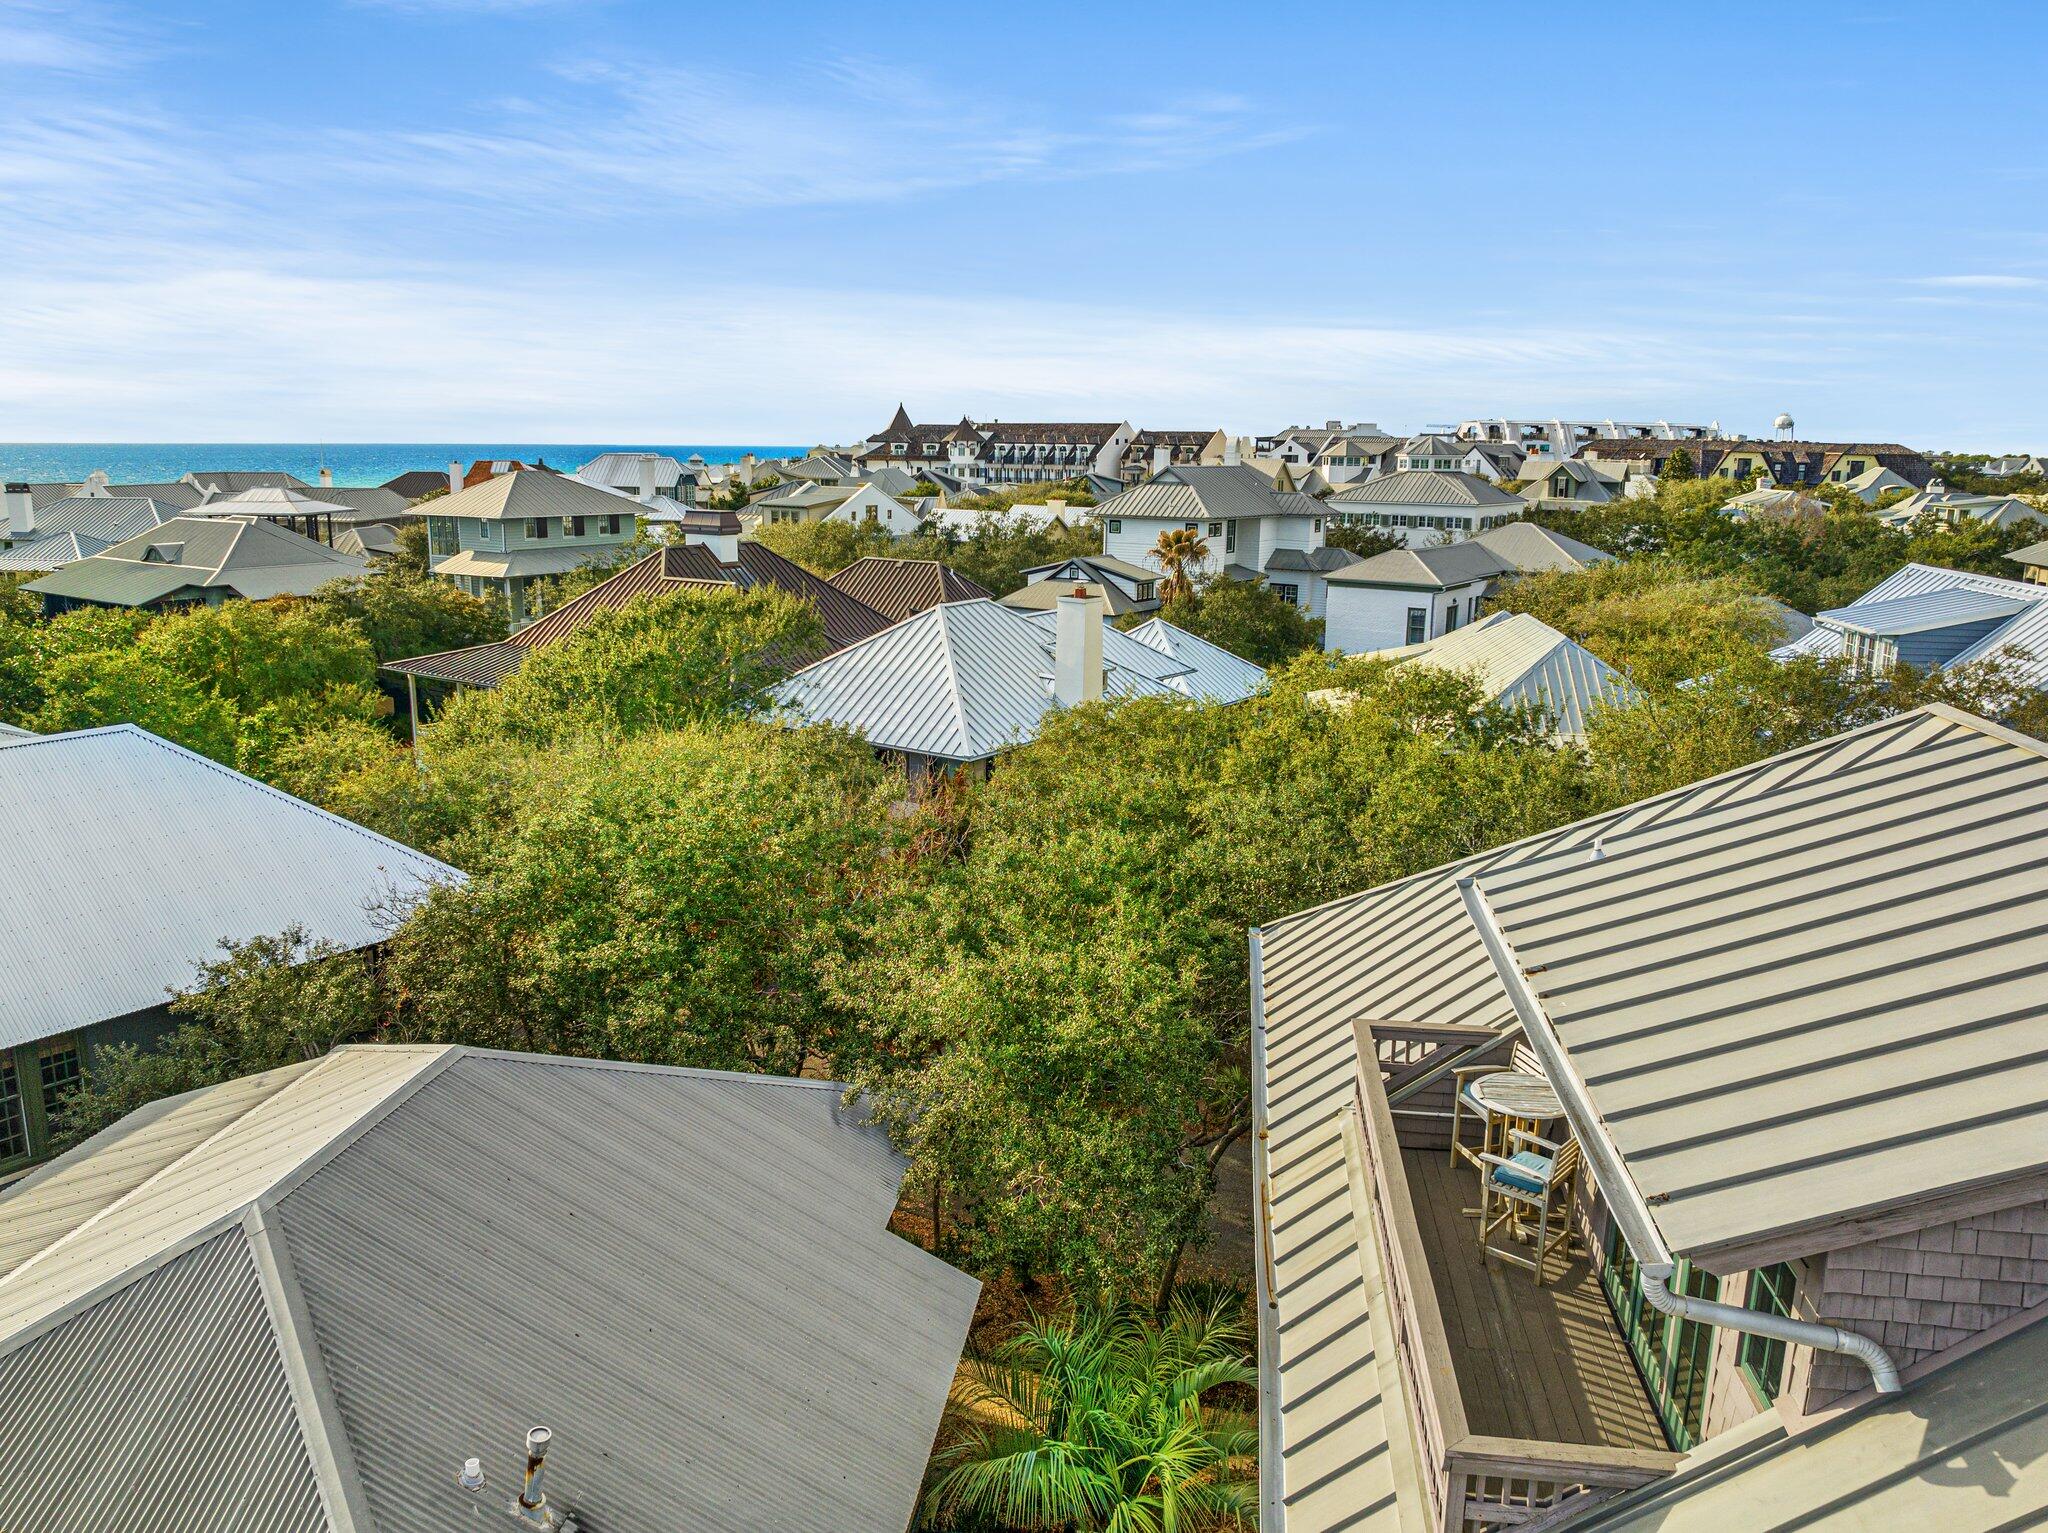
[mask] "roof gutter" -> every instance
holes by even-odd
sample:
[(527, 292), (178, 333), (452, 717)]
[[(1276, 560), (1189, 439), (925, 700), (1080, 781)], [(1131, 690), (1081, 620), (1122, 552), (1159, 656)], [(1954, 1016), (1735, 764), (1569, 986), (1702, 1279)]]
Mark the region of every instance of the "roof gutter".
[(1671, 1292), (1669, 1286), (1677, 1265), (1585, 1086), (1530, 985), (1473, 875), (1458, 879), (1459, 893), (1535, 1053), (1539, 1058), (1628, 1247), (1638, 1263), (1644, 1297), (1654, 1309), (1674, 1317), (1854, 1357), (1868, 1368), (1878, 1394), (1898, 1393), (1901, 1387), (1896, 1362), (1870, 1337), (1826, 1324), (1801, 1321)]

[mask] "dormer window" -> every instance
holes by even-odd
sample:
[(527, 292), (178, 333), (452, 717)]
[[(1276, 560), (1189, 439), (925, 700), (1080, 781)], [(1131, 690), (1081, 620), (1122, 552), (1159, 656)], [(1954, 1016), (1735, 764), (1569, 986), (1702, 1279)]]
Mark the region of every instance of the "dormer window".
[(143, 558), (144, 562), (155, 562), (171, 564), (181, 563), (185, 544), (181, 542), (150, 545), (144, 551)]

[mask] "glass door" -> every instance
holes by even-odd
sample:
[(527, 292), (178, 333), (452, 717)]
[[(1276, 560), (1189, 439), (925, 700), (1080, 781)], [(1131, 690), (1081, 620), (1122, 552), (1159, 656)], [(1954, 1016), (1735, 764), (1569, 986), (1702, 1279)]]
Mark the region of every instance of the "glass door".
[[(1685, 1452), (1699, 1443), (1715, 1329), (1700, 1322), (1675, 1320), (1644, 1301), (1639, 1266), (1617, 1228), (1610, 1227), (1602, 1278), (1606, 1294), (1673, 1449)], [(1681, 1259), (1671, 1286), (1676, 1293), (1707, 1300), (1718, 1299), (1719, 1280)]]

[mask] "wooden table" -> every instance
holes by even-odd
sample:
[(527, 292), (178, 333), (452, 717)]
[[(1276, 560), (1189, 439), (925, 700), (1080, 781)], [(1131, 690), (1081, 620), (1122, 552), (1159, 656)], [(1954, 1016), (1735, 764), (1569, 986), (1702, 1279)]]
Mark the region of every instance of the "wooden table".
[[(1510, 1132), (1516, 1129), (1535, 1134), (1543, 1123), (1562, 1117), (1562, 1108), (1553, 1086), (1540, 1074), (1502, 1070), (1472, 1079), (1464, 1090), (1485, 1115), (1481, 1149), (1508, 1159), (1515, 1153)], [(1463, 1211), (1469, 1215), (1480, 1216), (1485, 1201), (1484, 1186), (1489, 1169), (1483, 1161), (1477, 1162), (1480, 1176), (1480, 1206)]]

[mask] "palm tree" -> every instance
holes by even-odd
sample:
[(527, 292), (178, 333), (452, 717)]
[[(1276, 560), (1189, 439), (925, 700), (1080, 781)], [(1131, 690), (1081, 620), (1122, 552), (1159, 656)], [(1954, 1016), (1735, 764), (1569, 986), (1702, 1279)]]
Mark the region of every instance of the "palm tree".
[(1167, 577), (1162, 584), (1160, 594), (1164, 601), (1192, 595), (1192, 583), (1189, 570), (1205, 562), (1209, 555), (1209, 547), (1194, 528), (1178, 528), (1161, 532), (1152, 553)]
[(1222, 1385), (1257, 1387), (1238, 1300), (1202, 1309), (1182, 1301), (1162, 1321), (1136, 1308), (1085, 1310), (1066, 1320), (1032, 1319), (1001, 1345), (971, 1358), (967, 1386), (957, 1393), (930, 1472), (921, 1515), (925, 1526), (1075, 1530), (1079, 1533), (1196, 1533), (1250, 1526), (1256, 1507), (1256, 1426), (1246, 1414), (1205, 1403), (1204, 1396)]

